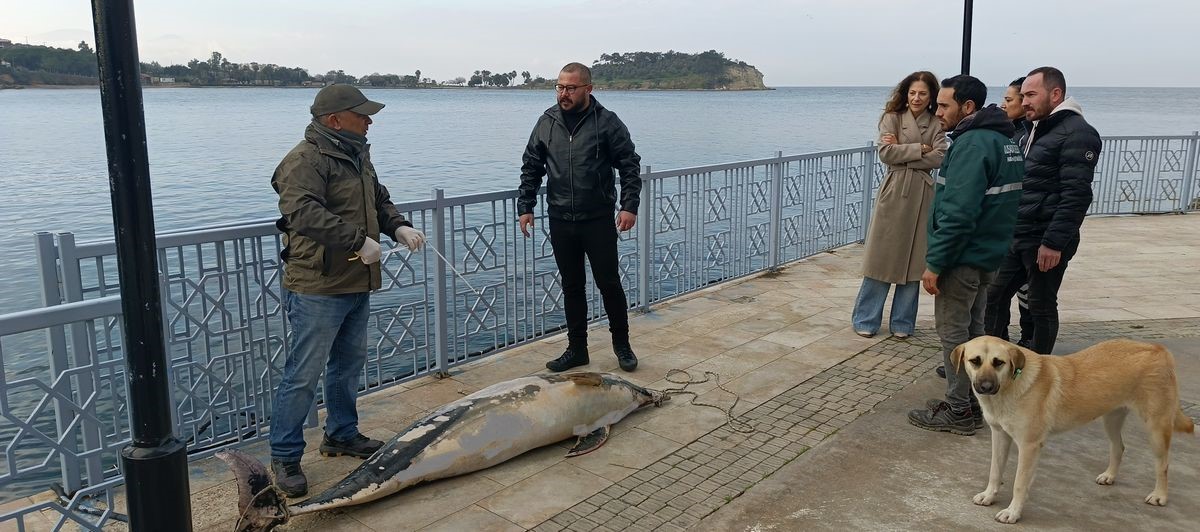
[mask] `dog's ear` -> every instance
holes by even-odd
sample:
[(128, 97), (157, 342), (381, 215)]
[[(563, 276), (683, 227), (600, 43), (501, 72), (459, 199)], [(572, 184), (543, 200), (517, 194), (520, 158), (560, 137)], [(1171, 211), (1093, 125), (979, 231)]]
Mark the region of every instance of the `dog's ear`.
[(1018, 346), (1009, 346), (1008, 351), (1009, 351), (1010, 361), (1013, 367), (1012, 372), (1012, 376), (1015, 378), (1024, 367), (1026, 362), (1026, 358), (1024, 353)]
[(962, 362), (965, 352), (965, 344), (961, 344), (953, 350), (950, 357), (951, 362), (954, 373), (957, 373), (962, 366)]

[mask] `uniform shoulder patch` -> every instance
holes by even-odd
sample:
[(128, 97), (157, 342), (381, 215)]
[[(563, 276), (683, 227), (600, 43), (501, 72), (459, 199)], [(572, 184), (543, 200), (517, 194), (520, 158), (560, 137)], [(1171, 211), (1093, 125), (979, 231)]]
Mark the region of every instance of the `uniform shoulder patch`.
[(1090, 162), (1091, 161), (1095, 160), (1096, 156), (1095, 152), (1094, 152), (1090, 150), (1084, 154), (1085, 159)]

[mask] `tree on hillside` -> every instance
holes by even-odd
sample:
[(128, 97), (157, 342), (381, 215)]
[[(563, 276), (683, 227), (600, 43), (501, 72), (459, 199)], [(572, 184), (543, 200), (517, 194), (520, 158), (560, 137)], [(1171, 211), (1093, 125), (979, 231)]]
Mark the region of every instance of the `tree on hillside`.
[(77, 46), (77, 50), (80, 52), (89, 53), (89, 54), (94, 53), (86, 41), (81, 40)]
[(523, 71), (522, 70), (521, 75), (524, 81), (524, 84), (529, 84), (531, 80), (531, 73), (528, 71)]

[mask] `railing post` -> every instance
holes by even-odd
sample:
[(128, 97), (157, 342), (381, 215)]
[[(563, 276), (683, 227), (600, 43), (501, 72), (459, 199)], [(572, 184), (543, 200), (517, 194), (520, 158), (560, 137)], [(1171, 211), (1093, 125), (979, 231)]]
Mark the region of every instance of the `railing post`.
[[(433, 374), (444, 377), (448, 375), (449, 364), (448, 317), (452, 311), (451, 305), (452, 301), (448, 301), (447, 295), (448, 289), (446, 264), (440, 260), (435, 260), (434, 312), (435, 316), (435, 354), (437, 371)], [(432, 197), (436, 202), (432, 210), (433, 239), (437, 250), (446, 255), (446, 213), (443, 205), (445, 196), (442, 188), (433, 188)]]
[[(42, 293), (42, 306), (47, 307), (63, 303), (57, 266), (57, 251), (53, 239), (53, 235), (47, 232), (37, 232), (35, 236), (35, 246)], [(54, 388), (55, 392), (65, 397), (74, 397), (70, 379), (59, 379), (62, 374), (71, 368), (68, 359), (65, 331), (62, 326), (47, 327), (47, 342), (49, 346), (49, 368), (52, 381), (58, 381)], [(74, 417), (75, 408), (69, 400), (55, 399), (55, 419), (57, 435), (67, 449), (73, 452), (77, 452), (73, 437), (64, 437)], [(60, 456), (62, 487), (69, 495), (82, 488), (80, 464), (74, 457), (65, 453)]]
[(651, 175), (651, 166), (646, 164), (640, 196), (638, 217), (640, 221), (638, 225), (638, 266), (639, 270), (638, 279), (639, 309), (649, 312), (650, 300), (650, 279), (652, 268), (652, 253), (653, 249), (652, 240), (654, 232), (653, 227), (655, 223), (654, 206), (653, 202), (654, 198), (653, 190), (654, 180)]
[[(84, 301), (81, 272), (77, 255), (74, 234), (67, 232), (57, 233), (58, 256), (60, 264), (62, 295), (65, 302)], [(70, 336), (74, 348), (73, 367), (80, 368), (92, 366), (93, 356), (94, 336), (85, 323), (75, 323), (70, 325)], [(97, 419), (96, 414), (95, 401), (86, 412), (92, 417), (84, 417), (79, 429), (83, 436), (84, 451), (96, 451), (102, 447), (101, 438), (103, 428), (90, 419)], [(94, 455), (84, 461), (89, 483), (94, 485), (104, 481), (100, 455)], [(99, 385), (99, 376), (93, 370), (87, 377), (78, 379), (77, 396), (82, 399), (91, 396)]]
[(867, 143), (867, 151), (863, 152), (862, 159), (864, 168), (863, 175), (863, 205), (860, 241), (865, 241), (866, 236), (873, 213), (873, 209), (872, 194), (877, 152), (873, 140)]
[(1184, 169), (1180, 195), (1181, 199), (1180, 213), (1200, 209), (1200, 190), (1193, 190), (1196, 180), (1197, 167), (1200, 166), (1200, 131), (1193, 131), (1188, 143), (1185, 159)]
[(768, 241), (768, 260), (767, 271), (773, 270), (779, 267), (781, 252), (780, 248), (781, 242), (782, 216), (782, 176), (783, 170), (782, 151), (776, 151), (777, 161), (771, 165), (770, 204), (770, 219)]

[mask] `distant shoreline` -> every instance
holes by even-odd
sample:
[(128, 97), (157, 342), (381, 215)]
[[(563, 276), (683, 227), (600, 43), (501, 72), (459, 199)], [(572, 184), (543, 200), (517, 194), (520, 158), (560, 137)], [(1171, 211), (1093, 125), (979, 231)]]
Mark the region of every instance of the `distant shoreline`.
[[(527, 91), (551, 91), (551, 87), (526, 87), (522, 86), (500, 87), (491, 86), (487, 87), (449, 86), (436, 85), (413, 87), (394, 86), (388, 87), (377, 87), (366, 85), (357, 85), (364, 89), (397, 90), (485, 90), (508, 91), (514, 90)], [(202, 85), (180, 84), (154, 84), (152, 85), (142, 85), (142, 89), (163, 89), (176, 88), (199, 89), (207, 88), (226, 89), (318, 89), (322, 87), (313, 85), (309, 86), (292, 85), (280, 86), (250, 85)], [(607, 90), (649, 92), (755, 92), (776, 90), (776, 87), (737, 89), (698, 89), (644, 88), (611, 88), (596, 86), (596, 90)], [(43, 89), (63, 90), (78, 89), (98, 89), (100, 85), (22, 85), (0, 86), (0, 90)]]

